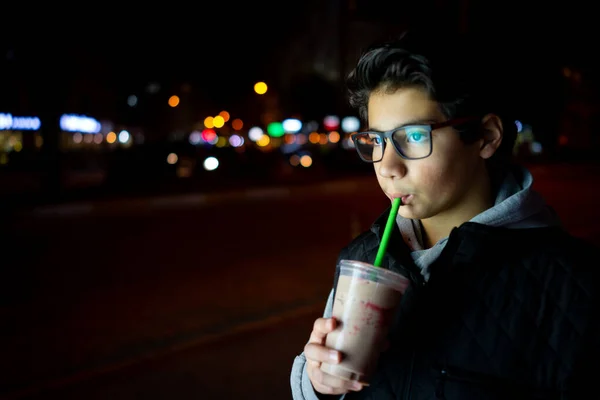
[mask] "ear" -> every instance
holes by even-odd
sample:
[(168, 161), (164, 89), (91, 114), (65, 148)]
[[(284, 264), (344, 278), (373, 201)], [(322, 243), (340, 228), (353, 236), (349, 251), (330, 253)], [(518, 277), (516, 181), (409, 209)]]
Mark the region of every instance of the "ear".
[(501, 120), (496, 114), (487, 114), (482, 119), (481, 129), (483, 130), (483, 134), (480, 140), (480, 147), (479, 154), (484, 159), (488, 159), (498, 150), (503, 138), (503, 125)]

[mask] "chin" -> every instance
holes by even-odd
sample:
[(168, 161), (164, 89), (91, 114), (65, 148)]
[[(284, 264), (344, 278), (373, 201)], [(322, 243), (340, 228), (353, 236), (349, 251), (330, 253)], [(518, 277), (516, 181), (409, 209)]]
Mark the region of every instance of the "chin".
[(402, 216), (403, 218), (410, 219), (421, 219), (421, 217), (416, 213), (409, 209), (405, 208), (403, 210), (403, 206), (401, 206), (398, 215)]
[(401, 206), (398, 214), (404, 218), (409, 219), (415, 219), (420, 220), (430, 218), (432, 215), (425, 210), (413, 207), (414, 206)]

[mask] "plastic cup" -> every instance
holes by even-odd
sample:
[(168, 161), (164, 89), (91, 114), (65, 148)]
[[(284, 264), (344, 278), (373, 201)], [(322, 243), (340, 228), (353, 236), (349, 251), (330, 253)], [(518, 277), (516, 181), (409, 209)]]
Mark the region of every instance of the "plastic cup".
[(350, 260), (340, 260), (340, 272), (336, 288), (333, 309), (333, 316), (338, 322), (337, 328), (328, 334), (326, 340), (326, 346), (342, 352), (342, 361), (337, 364), (321, 363), (321, 369), (325, 372), (349, 381), (356, 381), (366, 386), (376, 366), (391, 324), (403, 294), (410, 283), (408, 279), (402, 275), (392, 271), (363, 262)]

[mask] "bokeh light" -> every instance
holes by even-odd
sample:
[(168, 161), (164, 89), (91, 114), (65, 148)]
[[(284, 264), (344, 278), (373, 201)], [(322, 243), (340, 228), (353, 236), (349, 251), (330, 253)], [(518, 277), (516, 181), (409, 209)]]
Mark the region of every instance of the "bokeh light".
[(264, 82), (257, 82), (254, 86), (254, 90), (257, 94), (262, 95), (266, 93), (268, 89), (268, 87), (266, 83)]
[(180, 100), (178, 96), (174, 95), (170, 97), (168, 101), (169, 106), (173, 107), (173, 108), (178, 106), (180, 102)]

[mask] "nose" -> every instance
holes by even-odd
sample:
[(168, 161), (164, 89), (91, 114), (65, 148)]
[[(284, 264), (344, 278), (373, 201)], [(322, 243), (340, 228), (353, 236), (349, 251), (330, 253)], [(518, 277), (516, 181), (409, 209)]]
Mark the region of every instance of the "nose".
[(407, 172), (405, 161), (403, 158), (398, 155), (391, 142), (386, 143), (386, 144), (382, 160), (376, 164), (378, 174), (383, 177), (389, 179), (397, 179), (401, 178), (406, 175), (406, 170)]

